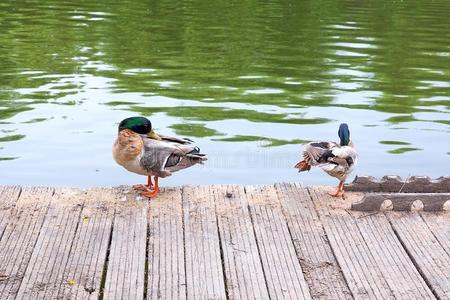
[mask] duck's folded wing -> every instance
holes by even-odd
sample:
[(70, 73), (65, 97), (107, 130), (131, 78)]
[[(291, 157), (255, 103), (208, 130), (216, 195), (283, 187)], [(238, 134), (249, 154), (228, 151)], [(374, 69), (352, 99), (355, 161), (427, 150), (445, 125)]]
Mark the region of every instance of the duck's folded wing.
[(190, 144), (194, 142), (191, 139), (185, 138), (171, 137), (173, 136), (160, 135), (159, 133), (159, 135), (163, 141), (170, 142), (172, 142), (182, 144)]
[(171, 172), (177, 171), (182, 169), (187, 168), (198, 163), (202, 164), (207, 158), (205, 154), (200, 153), (200, 149), (198, 147), (191, 145), (181, 145), (177, 144), (176, 146), (177, 150), (172, 153), (168, 158), (166, 162), (164, 167)]
[[(154, 174), (157, 174), (163, 171), (167, 160), (176, 150), (178, 149), (169, 143), (151, 139), (144, 139), (144, 149), (143, 154), (140, 160), (141, 167)], [(163, 177), (165, 176), (157, 175)]]
[(171, 172), (177, 171), (191, 166), (198, 163), (202, 163), (203, 161), (207, 160), (206, 155), (200, 153), (200, 149), (190, 144), (183, 144), (172, 142), (161, 141), (150, 139), (144, 139), (144, 145), (145, 149), (144, 154), (141, 159), (141, 165), (148, 170), (154, 173), (169, 173), (165, 176), (169, 176)]

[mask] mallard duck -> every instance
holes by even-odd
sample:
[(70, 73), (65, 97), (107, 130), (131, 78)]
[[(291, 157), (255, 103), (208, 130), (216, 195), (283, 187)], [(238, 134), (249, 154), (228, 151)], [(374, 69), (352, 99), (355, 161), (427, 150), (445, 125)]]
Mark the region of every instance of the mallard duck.
[(330, 195), (337, 197), (342, 197), (344, 193), (343, 185), (347, 177), (352, 171), (357, 162), (357, 153), (355, 148), (350, 139), (350, 132), (347, 124), (344, 123), (339, 125), (338, 135), (340, 139), (340, 144), (328, 141), (310, 142), (304, 146), (303, 155), (303, 160), (296, 164), (295, 168), (299, 169), (299, 172), (310, 170), (312, 166), (317, 166), (330, 175), (337, 178), (339, 180), (339, 184), (336, 193)]
[(152, 197), (156, 196), (159, 190), (157, 178), (171, 176), (173, 172), (190, 167), (198, 163), (202, 163), (207, 159), (205, 155), (200, 153), (200, 149), (192, 144), (194, 142), (185, 138), (179, 138), (159, 135), (153, 130), (150, 120), (144, 117), (130, 117), (121, 121), (118, 128), (118, 135), (113, 145), (113, 156), (116, 162), (129, 171), (142, 175), (148, 176), (147, 185), (134, 185), (133, 188), (137, 190), (143, 191), (143, 195), (147, 197)]

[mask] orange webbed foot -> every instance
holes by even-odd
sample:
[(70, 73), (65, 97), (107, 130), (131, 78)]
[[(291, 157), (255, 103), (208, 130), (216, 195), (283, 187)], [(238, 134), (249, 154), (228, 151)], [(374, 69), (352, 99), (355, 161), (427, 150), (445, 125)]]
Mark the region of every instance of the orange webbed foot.
[(151, 191), (145, 192), (143, 192), (142, 195), (149, 198), (153, 198), (153, 197), (157, 196), (157, 195), (159, 191), (160, 190), (156, 189)]
[[(146, 191), (141, 194), (146, 197), (151, 198), (155, 197), (158, 193), (159, 192), (158, 177), (156, 176), (154, 176), (154, 185), (152, 182), (152, 185), (153, 189), (149, 189)], [(149, 183), (151, 183), (151, 180), (149, 176)]]
[(343, 197), (344, 193), (343, 189), (342, 191), (337, 190), (339, 191), (337, 191), (334, 193), (328, 193), (330, 196), (335, 197)]
[(153, 190), (153, 183), (151, 177), (152, 176), (148, 176), (148, 181), (147, 185), (141, 184), (137, 184), (132, 186), (133, 189), (139, 191), (143, 192), (147, 192)]
[(338, 188), (336, 192), (334, 193), (328, 193), (330, 196), (335, 197), (343, 197), (344, 193), (344, 189), (343, 188), (344, 183), (345, 182), (341, 181), (338, 186)]
[(136, 184), (138, 185), (133, 185), (132, 188), (137, 191), (147, 191), (149, 190), (148, 186), (147, 186), (143, 184)]

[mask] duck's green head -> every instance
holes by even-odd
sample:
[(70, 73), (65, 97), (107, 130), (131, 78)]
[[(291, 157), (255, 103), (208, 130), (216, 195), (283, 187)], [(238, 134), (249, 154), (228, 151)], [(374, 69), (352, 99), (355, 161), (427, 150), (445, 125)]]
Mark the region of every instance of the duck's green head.
[(345, 146), (349, 144), (350, 140), (350, 132), (347, 124), (345, 123), (340, 124), (338, 134), (338, 135), (340, 139), (340, 144), (341, 146)]
[(127, 118), (121, 121), (118, 128), (119, 132), (122, 130), (127, 129), (131, 130), (139, 134), (143, 134), (153, 139), (161, 140), (161, 139), (152, 128), (152, 126), (151, 121), (144, 117), (136, 116), (137, 117), (133, 117)]

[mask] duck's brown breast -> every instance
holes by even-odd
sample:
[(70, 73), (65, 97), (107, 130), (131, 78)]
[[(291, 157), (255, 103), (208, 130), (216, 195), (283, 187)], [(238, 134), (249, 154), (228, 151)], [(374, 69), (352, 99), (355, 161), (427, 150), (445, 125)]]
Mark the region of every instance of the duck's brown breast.
[(131, 161), (135, 160), (141, 152), (143, 148), (143, 141), (141, 137), (136, 133), (128, 129), (125, 129), (120, 131), (116, 140), (113, 146), (113, 157), (120, 165), (124, 165)]

